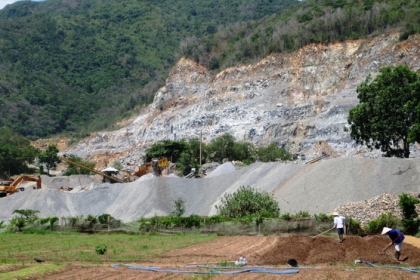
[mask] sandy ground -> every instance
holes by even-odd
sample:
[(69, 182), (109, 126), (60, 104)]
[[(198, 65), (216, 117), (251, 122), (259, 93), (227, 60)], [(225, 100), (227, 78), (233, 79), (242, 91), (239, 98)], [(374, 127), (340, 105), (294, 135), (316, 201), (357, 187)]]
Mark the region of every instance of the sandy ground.
[[(281, 237), (277, 236), (226, 236), (210, 241), (171, 251), (162, 255), (155, 259), (131, 264), (136, 267), (156, 267), (162, 270), (169, 270), (208, 271), (208, 269), (200, 266), (216, 266), (237, 260), (242, 254), (248, 261), (248, 266), (234, 270), (243, 270), (257, 266), (261, 269), (288, 272), (297, 272), (292, 274), (273, 274), (265, 272), (247, 272), (236, 274), (215, 275), (166, 272), (158, 272), (136, 269), (122, 265), (115, 267), (111, 263), (98, 266), (92, 266), (76, 264), (71, 265), (67, 269), (52, 275), (42, 277), (42, 279), (141, 279), (300, 279), (419, 279), (420, 275), (400, 268), (414, 268), (420, 266), (420, 242), (418, 238), (407, 236), (402, 253), (402, 262), (396, 261), (393, 257), (393, 247), (384, 253), (380, 253), (389, 245), (388, 237), (377, 236), (364, 237), (352, 236), (347, 236), (343, 243), (339, 243), (337, 237), (333, 236), (306, 237), (300, 236)], [(286, 264), (291, 259), (298, 260), (298, 267), (292, 268)], [(359, 263), (355, 265), (355, 260), (364, 260), (375, 265), (375, 267), (365, 263)]]

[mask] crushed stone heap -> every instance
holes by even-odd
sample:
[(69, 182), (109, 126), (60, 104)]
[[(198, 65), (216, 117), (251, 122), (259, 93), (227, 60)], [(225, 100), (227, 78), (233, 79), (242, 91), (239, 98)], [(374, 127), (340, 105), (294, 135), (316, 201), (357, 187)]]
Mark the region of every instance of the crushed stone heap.
[[(340, 206), (334, 210), (344, 216), (349, 217), (355, 220), (360, 222), (362, 227), (366, 226), (369, 221), (377, 219), (383, 214), (391, 213), (398, 218), (402, 218), (402, 211), (399, 205), (399, 195), (393, 195), (388, 193), (384, 193), (370, 199), (357, 202), (350, 203)], [(419, 197), (419, 193), (410, 192), (409, 194), (415, 197)], [(420, 213), (420, 204), (416, 204), (416, 211)]]

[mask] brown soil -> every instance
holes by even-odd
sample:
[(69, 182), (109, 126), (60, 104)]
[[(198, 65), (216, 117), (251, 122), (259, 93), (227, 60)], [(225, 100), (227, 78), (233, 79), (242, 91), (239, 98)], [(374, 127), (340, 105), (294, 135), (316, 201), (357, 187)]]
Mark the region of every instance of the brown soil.
[[(130, 268), (126, 266), (113, 267), (111, 263), (105, 265), (91, 266), (72, 264), (66, 270), (47, 276), (43, 275), (42, 279), (154, 279), (420, 279), (420, 274), (397, 268), (404, 267), (414, 268), (420, 266), (420, 239), (408, 236), (403, 245), (402, 256), (403, 262), (398, 262), (393, 258), (394, 250), (392, 246), (385, 253), (381, 253), (389, 243), (389, 238), (380, 236), (359, 237), (355, 236), (347, 236), (343, 243), (339, 243), (337, 237), (320, 236), (315, 238), (311, 237), (297, 236), (282, 237), (276, 236), (225, 236), (214, 240), (171, 251), (158, 258), (131, 264), (142, 267), (156, 267), (160, 269), (206, 271), (208, 269), (197, 266), (215, 266), (236, 261), (242, 255), (247, 258), (249, 266), (276, 266), (269, 268), (263, 268), (289, 271), (293, 268), (287, 267), (287, 260), (292, 259), (298, 260), (298, 273), (277, 275), (266, 273), (249, 273), (214, 275), (189, 274), (165, 272), (155, 272)], [(365, 260), (380, 267), (373, 267), (364, 263), (355, 264), (355, 260)]]

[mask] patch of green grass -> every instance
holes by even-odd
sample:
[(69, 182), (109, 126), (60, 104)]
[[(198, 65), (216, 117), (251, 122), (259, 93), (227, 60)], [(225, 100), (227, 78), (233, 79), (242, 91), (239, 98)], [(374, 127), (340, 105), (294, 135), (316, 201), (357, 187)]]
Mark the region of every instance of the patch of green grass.
[(0, 280), (22, 279), (23, 278), (28, 277), (32, 277), (36, 275), (40, 275), (44, 274), (48, 272), (59, 270), (64, 268), (64, 266), (62, 265), (48, 264), (46, 265), (34, 266), (22, 268), (20, 269), (7, 272), (0, 273)]
[[(112, 262), (127, 262), (139, 260), (149, 259), (173, 249), (185, 247), (197, 243), (217, 238), (217, 235), (201, 235), (197, 234), (185, 235), (162, 235), (158, 234), (148, 235), (104, 234), (94, 234), (90, 235), (77, 233), (40, 235), (34, 234), (8, 233), (1, 233), (0, 237), (2, 240), (2, 250), (0, 250), (0, 264), (14, 264), (29, 263), (33, 262), (33, 258), (39, 258), (44, 260), (48, 263), (60, 264), (72, 262), (87, 263), (95, 264), (102, 263), (104, 260)], [(105, 244), (109, 252), (103, 255), (96, 254), (95, 248), (99, 244)]]

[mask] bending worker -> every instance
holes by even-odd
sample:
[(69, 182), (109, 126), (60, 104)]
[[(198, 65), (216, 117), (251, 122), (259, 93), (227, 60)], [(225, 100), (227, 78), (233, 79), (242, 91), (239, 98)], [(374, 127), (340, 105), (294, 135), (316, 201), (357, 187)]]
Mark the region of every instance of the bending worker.
[(343, 242), (343, 238), (344, 230), (345, 220), (346, 218), (342, 216), (337, 212), (335, 212), (333, 213), (334, 217), (334, 227), (335, 229), (336, 227), (339, 238), (341, 244)]
[(399, 261), (400, 256), (402, 247), (402, 243), (405, 237), (403, 233), (400, 231), (395, 229), (387, 228), (389, 227), (384, 227), (382, 231), (382, 235), (383, 235), (387, 234), (390, 238), (392, 241), (389, 246), (391, 246), (393, 243), (395, 246), (395, 258)]

